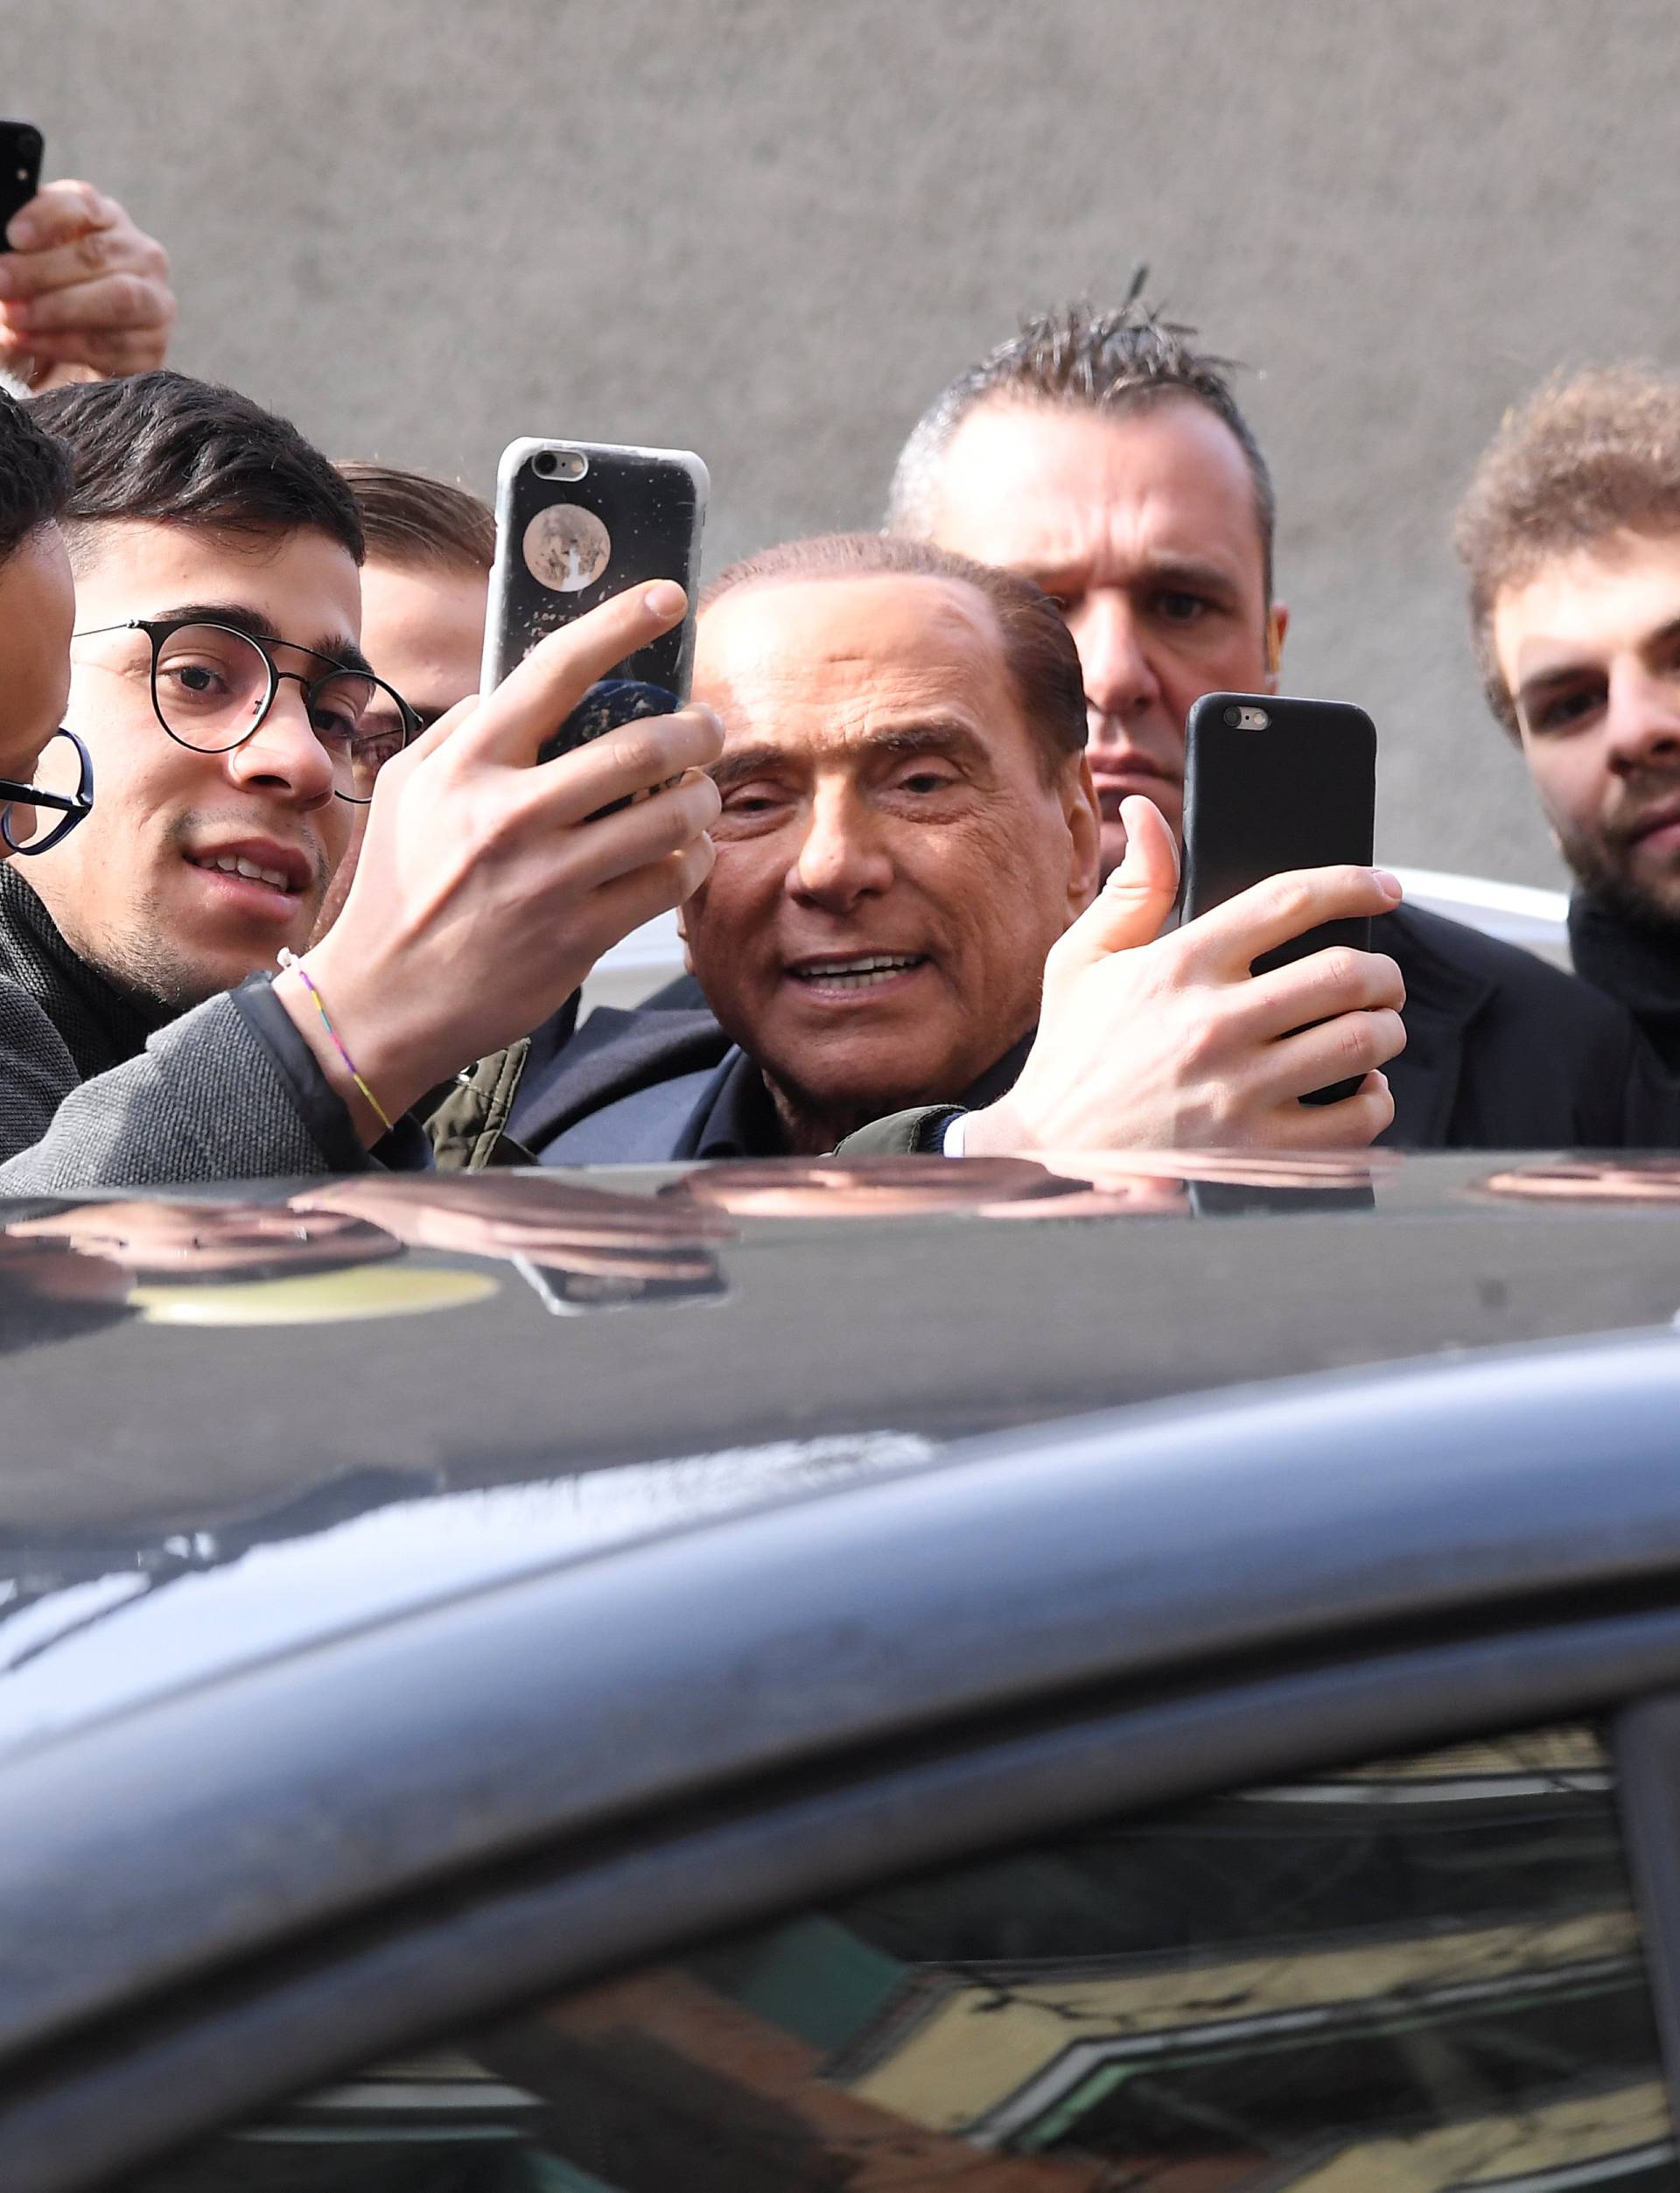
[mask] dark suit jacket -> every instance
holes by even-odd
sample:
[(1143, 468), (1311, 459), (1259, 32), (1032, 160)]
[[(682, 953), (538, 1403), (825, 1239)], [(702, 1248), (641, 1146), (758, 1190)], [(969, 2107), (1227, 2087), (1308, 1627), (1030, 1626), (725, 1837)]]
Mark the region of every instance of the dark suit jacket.
[[(1407, 984), (1407, 1050), (1386, 1068), (1396, 1101), (1396, 1121), (1380, 1140), (1398, 1147), (1487, 1149), (1667, 1147), (1680, 1142), (1680, 1098), (1628, 1014), (1613, 1001), (1530, 954), (1429, 914), (1405, 907), (1373, 923), (1373, 948), (1396, 958)], [(719, 1095), (719, 1076), (746, 1070), (715, 1020), (704, 1011), (645, 1007), (627, 1012), (600, 1008), (523, 1088), (511, 1123), (515, 1136), (550, 1162), (630, 1161), (703, 1154), (693, 1130)], [(851, 1151), (932, 1148), (956, 1096), (946, 1103), (895, 1115), (847, 1140)]]

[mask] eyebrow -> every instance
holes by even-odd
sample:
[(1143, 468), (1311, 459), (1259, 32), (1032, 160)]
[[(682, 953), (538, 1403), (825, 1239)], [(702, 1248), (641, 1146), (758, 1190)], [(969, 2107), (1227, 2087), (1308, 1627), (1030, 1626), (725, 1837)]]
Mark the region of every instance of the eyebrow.
[[(1237, 578), (1217, 564), (1194, 557), (1152, 556), (1143, 559), (1130, 584), (1212, 595), (1226, 602), (1235, 602), (1241, 597), (1242, 585)], [(1015, 568), (1029, 576), (1047, 592), (1058, 592), (1058, 581), (1081, 577), (1089, 566), (1086, 558), (1021, 558)]]
[[(990, 769), (991, 757), (986, 743), (968, 723), (954, 718), (933, 717), (871, 731), (858, 742), (867, 753), (904, 756), (931, 753), (949, 755)], [(789, 760), (788, 749), (761, 740), (726, 755), (708, 772), (722, 794), (761, 774), (774, 774)]]
[[(1536, 671), (1520, 683), (1513, 698), (1520, 713), (1529, 714), (1535, 702), (1583, 678), (1605, 676), (1603, 664), (1589, 661), (1564, 662)], [(1680, 615), (1642, 637), (1637, 646), (1641, 653), (1680, 643)]]
[(273, 621), (263, 613), (241, 603), (194, 602), (169, 606), (146, 620), (152, 623), (193, 622), (223, 625), (269, 644), (291, 645), (370, 676), (374, 675), (367, 657), (354, 641), (320, 639), (313, 642), (287, 641)]

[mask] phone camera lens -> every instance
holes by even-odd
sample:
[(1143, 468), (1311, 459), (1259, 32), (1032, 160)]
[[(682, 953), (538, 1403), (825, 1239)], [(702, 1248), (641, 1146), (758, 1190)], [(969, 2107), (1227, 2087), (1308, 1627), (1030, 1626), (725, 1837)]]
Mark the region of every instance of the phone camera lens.
[(1228, 726), (1236, 729), (1242, 727), (1243, 718), (1243, 711), (1236, 706), (1230, 706), (1223, 711), (1224, 720)]
[(544, 450), (536, 453), (532, 461), (532, 469), (540, 478), (551, 479), (558, 475), (560, 468), (558, 453), (551, 450)]

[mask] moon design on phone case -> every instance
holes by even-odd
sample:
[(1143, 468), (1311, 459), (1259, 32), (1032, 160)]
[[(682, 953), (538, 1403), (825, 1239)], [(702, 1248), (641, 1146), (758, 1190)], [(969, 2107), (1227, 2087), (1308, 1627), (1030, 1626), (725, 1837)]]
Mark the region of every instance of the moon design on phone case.
[(558, 592), (580, 592), (596, 582), (606, 571), (612, 556), (612, 541), (606, 527), (594, 513), (578, 505), (553, 504), (537, 512), (526, 529), (522, 543), (523, 557), (532, 577), (542, 586)]

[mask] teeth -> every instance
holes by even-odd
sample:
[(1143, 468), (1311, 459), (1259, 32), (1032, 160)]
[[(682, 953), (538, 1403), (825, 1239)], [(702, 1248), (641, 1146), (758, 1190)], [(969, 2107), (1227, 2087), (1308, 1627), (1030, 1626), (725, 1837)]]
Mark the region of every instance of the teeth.
[(920, 963), (919, 955), (871, 955), (811, 965), (798, 970), (800, 980), (828, 985), (857, 988), (872, 986), (891, 978), (893, 975)]
[(265, 869), (244, 857), (224, 855), (197, 861), (194, 865), (213, 868), (225, 873), (236, 874), (248, 879), (260, 880), (277, 889), (290, 891), (292, 887), (287, 876), (282, 872)]

